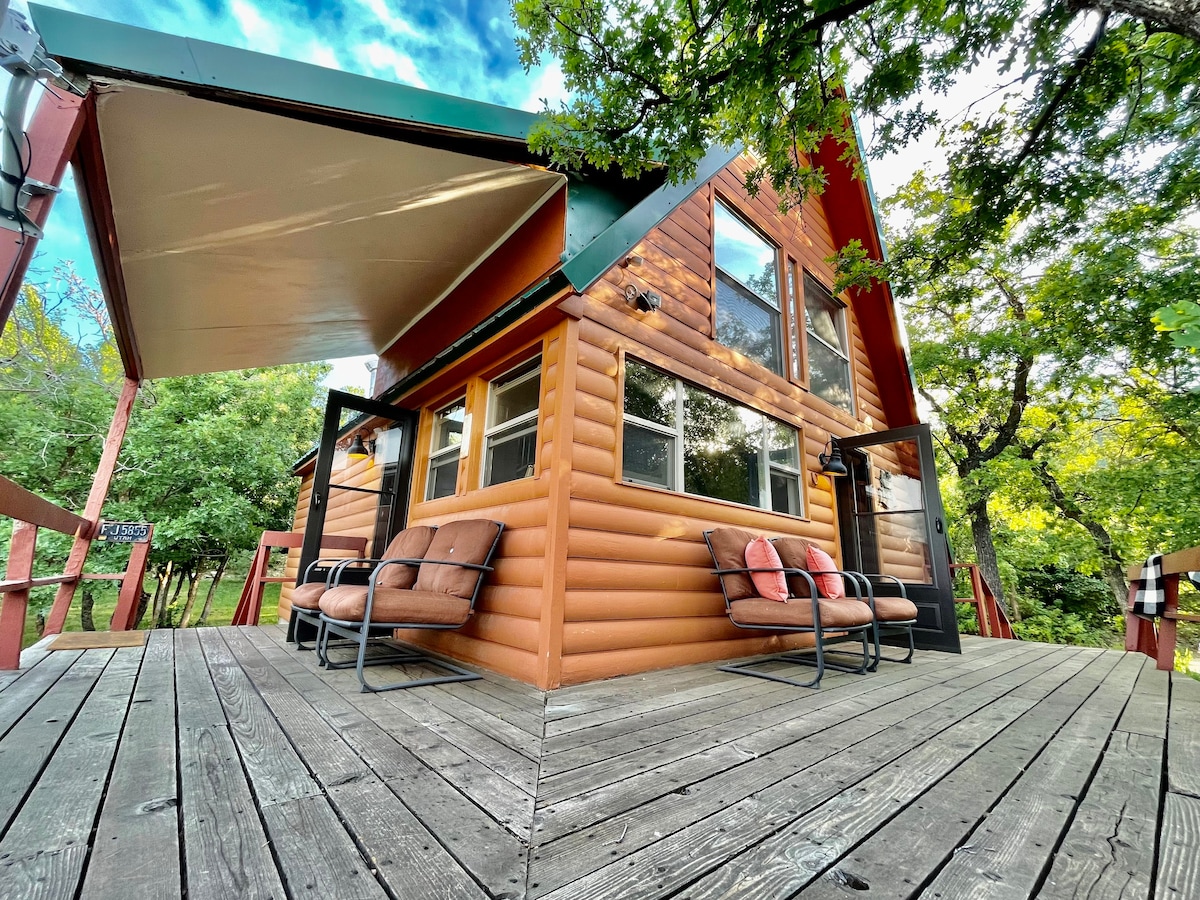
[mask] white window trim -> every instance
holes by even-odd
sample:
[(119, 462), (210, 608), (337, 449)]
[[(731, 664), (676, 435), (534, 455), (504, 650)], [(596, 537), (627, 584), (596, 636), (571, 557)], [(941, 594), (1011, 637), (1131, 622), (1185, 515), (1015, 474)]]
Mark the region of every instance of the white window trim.
[[(659, 372), (669, 378), (673, 378), (675, 385), (675, 427), (668, 426), (623, 412), (623, 424), (628, 423), (671, 438), (673, 442), (671, 484), (667, 486), (654, 482), (626, 476), (624, 472), (624, 459), (621, 464), (621, 479), (623, 483), (663, 489), (701, 499), (719, 502), (733, 502), (686, 491), (684, 473), (685, 449), (684, 444), (685, 388), (689, 387), (708, 394), (732, 406), (746, 409), (760, 416), (762, 420), (759, 448), (759, 505), (752, 508), (783, 515), (805, 516), (805, 501), (802, 470), (770, 461), (769, 430), (773, 422), (792, 430), (796, 437), (797, 454), (802, 456), (802, 434), (800, 429), (723, 396), (689, 383), (634, 360), (638, 364)], [(796, 478), (800, 510), (795, 513), (779, 512), (772, 508), (770, 477), (772, 470)]]
[[(489, 424), (484, 430), (482, 459), (483, 464), (480, 468), (480, 488), (494, 486), (488, 483), (489, 452), (493, 447), (493, 440), (498, 433), (513, 431), (505, 437), (510, 440), (536, 432), (540, 410), (540, 402), (530, 411), (500, 423), (491, 423), (494, 414), (496, 393), (496, 383), (504, 380), (513, 371), (519, 370), (522, 366), (531, 365), (529, 371), (503, 384), (504, 389), (512, 389), (533, 379), (541, 379), (542, 359), (539, 355), (535, 362), (528, 361), (491, 380), (488, 385), (487, 402), (487, 420)], [(532, 422), (531, 427), (518, 428)]]
[[(783, 299), (780, 295), (781, 282), (786, 275), (780, 271), (780, 247), (774, 242), (770, 240), (744, 217), (735, 211), (730, 204), (724, 202), (718, 194), (713, 197), (714, 207), (720, 205), (730, 217), (741, 223), (774, 251), (776, 295), (773, 299), (766, 297), (721, 266), (716, 261), (716, 247), (718, 239), (715, 224), (713, 230), (713, 262), (715, 270), (749, 293), (752, 302), (757, 301), (763, 304), (776, 318), (778, 340), (779, 346), (774, 347), (781, 367), (777, 372), (759, 360), (751, 358), (752, 361), (766, 369), (786, 378), (788, 366), (786, 345), (789, 339), (784, 333)], [(714, 317), (716, 310), (716, 285), (713, 285), (713, 297)]]
[[(443, 406), (434, 412), (433, 419), (433, 427), (430, 439), (430, 452), (426, 475), (426, 483), (425, 500), (440, 499), (431, 496), (434, 484), (433, 471), (436, 466), (444, 463), (452, 454), (457, 458), (461, 457), (466, 442), (467, 432), (466, 400), (464, 396)], [(464, 414), (462, 441), (457, 445), (452, 445), (439, 449), (434, 446), (437, 436), (437, 423), (440, 416), (449, 409), (459, 405), (463, 406)], [(446, 496), (451, 496), (457, 492), (457, 472), (455, 491)]]
[[(818, 279), (806, 270), (802, 270), (801, 290), (804, 290), (804, 281), (811, 279), (825, 291), (837, 310), (835, 325), (843, 347), (832, 346), (815, 332), (809, 325), (810, 317), (806, 315), (805, 331), (808, 338), (816, 341), (839, 357), (846, 366), (846, 381), (851, 403), (849, 410), (842, 410), (856, 416), (857, 402), (854, 379), (854, 372), (849, 353), (849, 338), (847, 305), (837, 297)], [(810, 354), (806, 353), (804, 363), (808, 382), (811, 386)], [(803, 308), (807, 311), (807, 294), (805, 290), (801, 298)], [(843, 409), (835, 404), (829, 404), (838, 409)], [(820, 395), (813, 395), (826, 402)]]

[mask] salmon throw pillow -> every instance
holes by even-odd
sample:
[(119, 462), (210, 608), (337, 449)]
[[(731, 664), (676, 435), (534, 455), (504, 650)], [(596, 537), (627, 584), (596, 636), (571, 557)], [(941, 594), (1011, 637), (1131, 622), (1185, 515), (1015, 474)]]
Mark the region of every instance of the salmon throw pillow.
[[(779, 556), (773, 545), (764, 537), (761, 536), (747, 544), (745, 553), (747, 569), (782, 569), (782, 564)], [(786, 602), (788, 595), (787, 583), (783, 571), (766, 572), (766, 571), (749, 573), (759, 595), (763, 598), (776, 601)]]
[[(813, 575), (814, 580), (823, 596), (830, 599), (837, 599), (846, 596), (842, 577), (838, 575)], [(808, 569), (813, 572), (821, 571), (826, 572), (837, 571), (837, 564), (828, 554), (814, 545), (810, 544), (807, 549), (807, 555)]]

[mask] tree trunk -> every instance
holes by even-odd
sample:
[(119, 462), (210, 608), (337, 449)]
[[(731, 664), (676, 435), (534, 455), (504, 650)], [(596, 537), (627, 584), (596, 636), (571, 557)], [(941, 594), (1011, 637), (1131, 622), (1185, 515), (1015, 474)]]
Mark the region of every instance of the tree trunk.
[(164, 569), (160, 571), (157, 588), (154, 597), (151, 616), (151, 627), (159, 627), (159, 623), (162, 617), (174, 571), (173, 561), (168, 561)]
[(185, 604), (180, 620), (179, 627), (184, 628), (188, 627), (198, 590), (200, 581), (200, 572), (197, 570), (189, 573), (188, 578), (189, 582), (187, 598)]
[(142, 591), (139, 599), (135, 621), (133, 626), (133, 630), (137, 630), (141, 628), (141, 624), (152, 599), (152, 595), (148, 592)]
[(216, 591), (224, 572), (229, 557), (227, 556), (221, 558), (210, 584), (197, 626), (202, 626), (206, 625), (213, 605)]
[(95, 632), (95, 628), (93, 616), (94, 606), (94, 595), (90, 589), (86, 588), (81, 593), (80, 607), (81, 629), (84, 631)]
[(159, 617), (156, 622), (155, 628), (166, 628), (171, 627), (171, 609), (175, 606), (185, 580), (186, 572), (180, 571), (177, 576), (174, 590), (171, 594), (169, 601), (166, 598), (167, 592), (164, 592), (164, 598), (159, 610)]
[(967, 507), (980, 573), (995, 597), (997, 602), (1007, 615), (1009, 609), (1005, 599), (999, 571), (997, 556), (994, 543), (992, 527), (987, 507), (988, 498), (984, 496), (972, 502)]

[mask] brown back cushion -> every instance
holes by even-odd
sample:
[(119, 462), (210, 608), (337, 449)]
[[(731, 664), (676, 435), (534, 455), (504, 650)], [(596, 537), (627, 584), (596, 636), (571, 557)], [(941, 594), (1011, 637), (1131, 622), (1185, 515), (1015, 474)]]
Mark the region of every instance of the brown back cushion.
[[(389, 544), (381, 557), (387, 559), (419, 559), (425, 556), (435, 535), (436, 528), (428, 526), (415, 526), (400, 531)], [(417, 580), (418, 570), (417, 566), (401, 565), (387, 566), (380, 572), (376, 585), (388, 588), (411, 589)]]
[[(773, 544), (780, 557), (782, 564), (785, 568), (808, 569), (807, 551), (810, 543), (802, 538), (794, 537), (782, 537), (772, 540)], [(801, 576), (788, 576), (788, 585), (791, 596), (805, 598), (810, 597), (810, 589), (807, 581)]]
[[(477, 519), (452, 522), (439, 528), (425, 555), (425, 559), (450, 561), (479, 565), (484, 564), (501, 526), (493, 521)], [(481, 571), (452, 565), (434, 565), (426, 563), (421, 565), (414, 590), (456, 595), (465, 599), (470, 599), (481, 576)]]
[[(717, 569), (746, 568), (746, 546), (759, 535), (741, 529), (724, 527), (715, 529), (708, 536)], [(730, 602), (759, 596), (749, 574), (732, 574), (721, 576), (725, 591)]]

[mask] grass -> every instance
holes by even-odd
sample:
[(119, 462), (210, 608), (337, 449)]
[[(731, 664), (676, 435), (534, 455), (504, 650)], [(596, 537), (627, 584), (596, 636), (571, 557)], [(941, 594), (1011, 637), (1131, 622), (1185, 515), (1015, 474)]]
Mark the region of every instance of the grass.
[[(229, 625), (236, 609), (244, 582), (245, 575), (226, 575), (218, 586), (207, 625)], [(96, 630), (106, 630), (117, 602), (119, 588), (116, 583), (104, 582), (85, 583), (94, 596), (93, 619)], [(49, 615), (54, 595), (54, 588), (41, 588), (31, 592), (22, 647), (29, 646), (40, 639), (38, 628), (38, 614)], [(265, 588), (260, 623), (276, 622), (280, 588), (279, 584), (267, 584)], [(81, 631), (80, 611), (83, 588), (76, 591), (63, 631)], [(207, 593), (210, 580), (206, 579), (199, 586), (191, 624), (195, 625)], [(172, 623), (179, 624), (185, 599), (186, 585), (177, 605), (172, 608)], [(151, 627), (148, 611), (141, 624), (143, 628)]]

